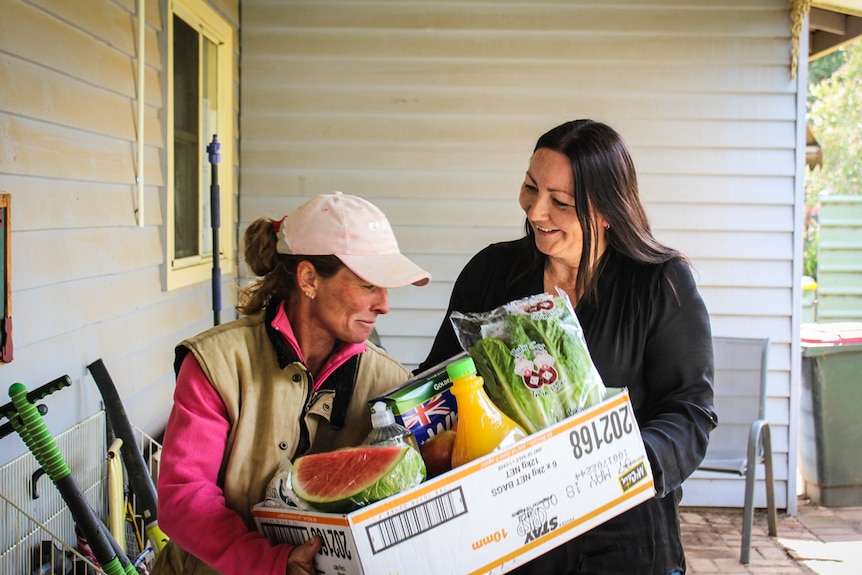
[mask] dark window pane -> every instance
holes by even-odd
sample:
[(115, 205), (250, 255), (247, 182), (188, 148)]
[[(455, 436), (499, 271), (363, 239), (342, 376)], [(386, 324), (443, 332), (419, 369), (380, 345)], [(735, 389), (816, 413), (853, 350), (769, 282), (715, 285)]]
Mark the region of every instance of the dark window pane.
[(199, 163), (201, 146), (199, 140), (199, 72), (198, 33), (179, 17), (174, 16), (173, 60), (174, 68), (173, 80), (174, 128), (174, 259), (198, 255), (200, 170)]

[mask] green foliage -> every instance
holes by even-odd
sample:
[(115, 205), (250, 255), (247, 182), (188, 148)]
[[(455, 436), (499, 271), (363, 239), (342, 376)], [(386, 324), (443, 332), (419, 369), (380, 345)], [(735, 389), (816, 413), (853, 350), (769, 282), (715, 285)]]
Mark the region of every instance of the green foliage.
[(808, 123), (821, 148), (823, 156), (823, 166), (806, 172), (806, 186), (804, 266), (805, 274), (816, 278), (819, 201), (821, 194), (842, 195), (862, 195), (862, 42), (855, 42), (810, 64), (811, 78), (808, 97)]
[(803, 275), (816, 279), (817, 275), (818, 254), (817, 253), (819, 242), (819, 228), (816, 221), (808, 217), (806, 212), (806, 220), (804, 232), (803, 269)]
[(811, 172), (809, 181), (817, 191), (838, 195), (858, 195), (862, 179), (862, 95), (862, 43), (857, 42), (846, 49), (847, 61), (834, 72), (832, 76), (811, 87), (810, 92), (813, 98), (808, 115), (808, 122), (823, 151), (823, 167)]
[(843, 49), (839, 49), (813, 61), (809, 62), (809, 74), (808, 78), (809, 86), (818, 84), (825, 79), (829, 79), (838, 68), (845, 63), (846, 57), (846, 53)]

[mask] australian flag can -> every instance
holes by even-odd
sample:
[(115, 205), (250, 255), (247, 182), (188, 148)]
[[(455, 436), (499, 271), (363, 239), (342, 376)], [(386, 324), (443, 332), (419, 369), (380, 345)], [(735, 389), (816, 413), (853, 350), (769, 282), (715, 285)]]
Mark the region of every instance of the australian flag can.
[(452, 384), (446, 372), (446, 365), (467, 355), (464, 352), (415, 376), (399, 387), (383, 396), (368, 401), (369, 406), (381, 400), (389, 406), (398, 422), (411, 430), (420, 446), (431, 438), (445, 430), (453, 428), (457, 419), (457, 407), (456, 400), (450, 389)]

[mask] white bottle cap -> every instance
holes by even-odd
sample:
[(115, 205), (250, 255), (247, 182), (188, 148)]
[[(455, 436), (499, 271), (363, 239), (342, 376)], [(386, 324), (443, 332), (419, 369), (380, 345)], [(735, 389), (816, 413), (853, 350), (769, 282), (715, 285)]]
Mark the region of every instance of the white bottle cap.
[(376, 428), (384, 427), (395, 422), (395, 417), (388, 405), (383, 402), (375, 402), (372, 407), (371, 422), (373, 427)]

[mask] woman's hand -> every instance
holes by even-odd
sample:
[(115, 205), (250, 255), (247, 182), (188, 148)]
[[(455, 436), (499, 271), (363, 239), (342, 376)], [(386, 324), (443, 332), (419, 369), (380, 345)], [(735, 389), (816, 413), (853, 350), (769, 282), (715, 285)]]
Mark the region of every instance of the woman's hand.
[(314, 575), (315, 572), (314, 561), (315, 556), (321, 548), (321, 541), (319, 537), (315, 536), (307, 541), (301, 546), (295, 547), (289, 556), (287, 570), (287, 575)]

